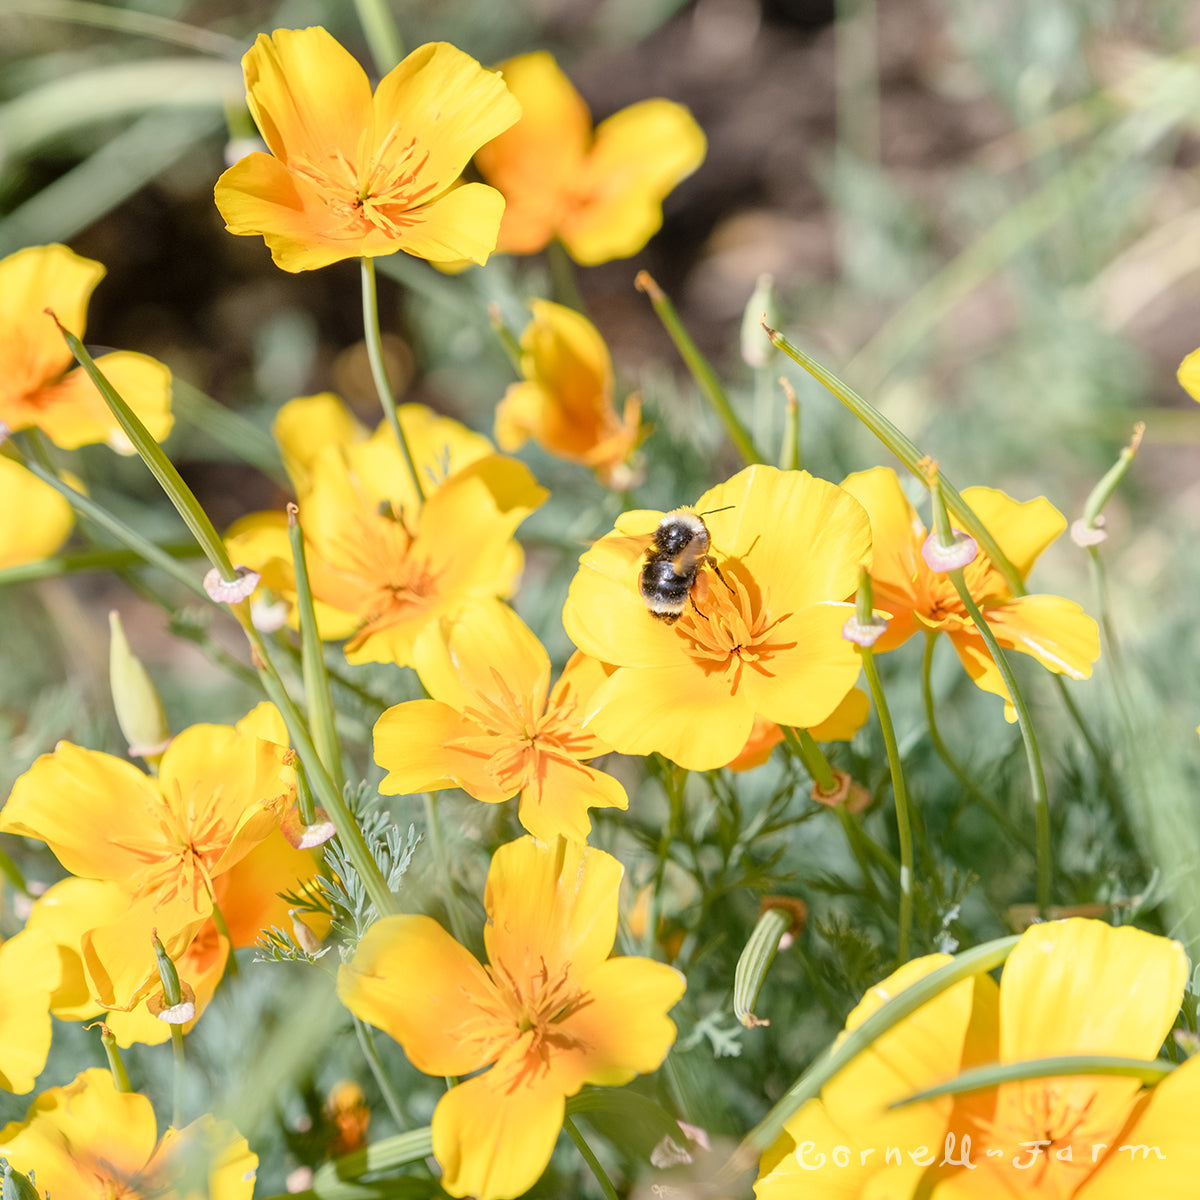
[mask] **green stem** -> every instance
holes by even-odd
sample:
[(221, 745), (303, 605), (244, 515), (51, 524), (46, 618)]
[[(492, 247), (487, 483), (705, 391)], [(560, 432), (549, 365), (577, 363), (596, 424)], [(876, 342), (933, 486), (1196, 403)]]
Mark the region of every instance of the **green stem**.
[(200, 581), (190, 573), (172, 556), (82, 493), (77, 491), (64, 482), (55, 473), (27, 457), (24, 464), (30, 472), (65, 497), (76, 512), (105, 530), (123, 543), (138, 560), (157, 567), (196, 596), (208, 602), (213, 603)]
[(1037, 869), (1037, 902), (1040, 915), (1045, 916), (1051, 901), (1052, 875), (1051, 834), (1048, 798), (1044, 773), (1039, 747), (1028, 708), (1007, 658), (966, 586), (962, 569), (958, 568), (948, 573), (965, 608), (983, 638), (1004, 682), (1015, 709), (1026, 752), (1035, 811), (1035, 826)]
[(373, 258), (363, 257), (361, 261), (361, 274), (364, 334), (371, 372), (385, 416), (401, 451), (417, 496), (422, 504), (425, 498), (417, 467), (399, 419), (395, 397), (386, 373), (379, 316), (375, 264)]
[(452, 931), (460, 943), (467, 944), (471, 932), (455, 890), (452, 866), (447, 855), (437, 816), (436, 795), (426, 791), (422, 796), (430, 845), (439, 878), (444, 881), (443, 895)]
[[(134, 550), (113, 548), (94, 548), (51, 557), (6, 568), (0, 569), (0, 586), (85, 572), (118, 572), (145, 564), (144, 556)], [(201, 552), (193, 542), (178, 544), (155, 545), (159, 551), (171, 558), (193, 558)]]
[(386, 916), (396, 912), (396, 901), (348, 806), (321, 763), (301, 714), (287, 692), (273, 663), (266, 643), (261, 634), (246, 617), (243, 622), (243, 629), (251, 643), (262, 686), (283, 717), (292, 744), (304, 764), (307, 775), (316, 795), (336, 829), (340, 840), (379, 915)]
[(859, 647), (863, 668), (874, 703), (885, 745), (893, 785), (900, 850), (898, 959), (902, 962), (908, 961), (912, 925), (913, 903), (912, 888), (914, 861), (912, 832), (908, 793), (893, 723), (872, 651), (869, 647)]
[(173, 1074), (173, 1116), (172, 1123), (177, 1130), (183, 1127), (183, 1099), (185, 1062), (184, 1041), (182, 1027), (178, 1024), (170, 1024), (171, 1033), (174, 1069)]
[[(773, 343), (817, 380), (875, 435), (923, 485), (928, 486), (928, 474), (921, 466), (926, 457), (906, 435), (858, 392), (777, 331), (768, 328), (767, 332)], [(946, 506), (963, 528), (972, 535), (990, 560), (1003, 575), (1015, 595), (1025, 595), (1024, 583), (1019, 574), (990, 533), (939, 469), (938, 478)]]
[(170, 460), (123, 398), (98, 368), (79, 338), (59, 325), (60, 330), (75, 359), (84, 369), (102, 395), (109, 408), (141, 458), (158, 481), (202, 549), (225, 582), (235, 582), (238, 576), (225, 547), (207, 515)]
[(837, 783), (832, 769), (820, 747), (808, 730), (781, 726), (787, 745), (793, 750), (820, 791), (830, 793), (836, 790)]
[[(884, 900), (871, 869), (871, 855), (877, 848), (872, 840), (864, 834), (858, 823), (855, 815), (849, 812), (845, 805), (837, 805), (834, 810), (845, 834), (848, 845), (862, 875), (864, 886), (874, 902), (882, 908)], [(898, 869), (888, 856), (882, 866), (892, 868), (888, 873), (893, 874), (898, 882)]]
[(1027, 831), (1012, 821), (995, 800), (981, 790), (965, 769), (952, 754), (942, 739), (937, 721), (932, 685), (931, 672), (933, 654), (937, 639), (937, 633), (927, 630), (922, 667), (922, 694), (928, 732), (936, 753), (964, 790), (986, 811), (1027, 849), (1034, 854), (1036, 850), (1035, 843)]
[(552, 293), (557, 302), (578, 312), (586, 314), (586, 306), (578, 286), (574, 263), (567, 252), (565, 246), (555, 238), (547, 245), (547, 256), (551, 277)]
[(580, 1132), (571, 1116), (565, 1114), (563, 1126), (589, 1167), (607, 1200), (618, 1200), (618, 1193), (598, 1159)]
[(400, 62), (404, 55), (404, 48), (390, 6), (383, 0), (355, 0), (355, 7), (377, 73), (381, 76), (385, 75)]
[(99, 1024), (102, 1044), (116, 1091), (127, 1095), (133, 1091), (116, 1038), (106, 1024), (102, 1020)]
[(360, 1048), (379, 1089), (398, 1131), (402, 1131), (407, 1123), (402, 1107), (379, 1057), (372, 1030), (359, 1017), (354, 1016), (353, 1021)]
[(522, 376), (522, 351), (519, 341), (504, 321), (498, 304), (489, 304), (488, 314), (491, 327), (515, 372), (518, 376)]
[(324, 647), (317, 626), (314, 603), (307, 567), (305, 540), (296, 505), (288, 504), (288, 535), (293, 557), (297, 607), (301, 634), (302, 670), (309, 723), (318, 754), (336, 789), (341, 793), (345, 782), (341, 747), (336, 729), (334, 708), (324, 661)]
[(228, 952), (226, 962), (226, 971), (229, 977), (236, 977), (239, 973), (239, 968), (234, 951), (234, 947), (232, 939), (227, 923), (219, 906), (210, 893), (210, 899), (212, 903), (212, 919), (220, 937), (224, 939), (228, 946)]
[(745, 463), (750, 465), (766, 461), (755, 445), (750, 434), (734, 411), (727, 395), (718, 378), (685, 329), (669, 299), (650, 275), (643, 270), (636, 277), (635, 286), (647, 295), (656, 314), (675, 345), (697, 384), (724, 425), (727, 434)]

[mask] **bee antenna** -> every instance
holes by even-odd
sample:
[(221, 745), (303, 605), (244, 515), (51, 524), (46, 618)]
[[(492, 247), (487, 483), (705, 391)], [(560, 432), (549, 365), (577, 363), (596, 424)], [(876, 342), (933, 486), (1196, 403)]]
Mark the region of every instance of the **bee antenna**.
[(702, 516), (712, 515), (712, 514), (730, 510), (737, 506), (732, 505), (728, 505), (715, 509), (706, 511), (697, 515)]

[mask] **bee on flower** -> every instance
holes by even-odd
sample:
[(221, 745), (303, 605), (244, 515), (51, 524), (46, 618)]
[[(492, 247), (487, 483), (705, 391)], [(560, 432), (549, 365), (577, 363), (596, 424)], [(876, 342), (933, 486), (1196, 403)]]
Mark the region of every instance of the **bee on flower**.
[(693, 514), (703, 513), (712, 564), (694, 562), (703, 589), (684, 587), (668, 623), (648, 611), (642, 586), (645, 551), (664, 514), (646, 511), (628, 513), (582, 557), (564, 609), (564, 627), (580, 651), (610, 666), (612, 672), (593, 694), (583, 725), (619, 752), (635, 755), (658, 751), (687, 769), (710, 770), (733, 761), (745, 748), (758, 716), (769, 722), (808, 729), (829, 719), (852, 690), (861, 666), (857, 652), (840, 635), (853, 606), (845, 602), (856, 588), (859, 565), (870, 562), (870, 528), (866, 512), (848, 492), (806, 473), (755, 465), (699, 497)]

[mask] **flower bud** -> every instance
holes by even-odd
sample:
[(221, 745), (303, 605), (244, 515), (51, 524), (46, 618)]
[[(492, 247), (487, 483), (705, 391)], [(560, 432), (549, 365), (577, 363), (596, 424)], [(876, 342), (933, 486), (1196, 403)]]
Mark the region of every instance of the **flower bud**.
[(755, 369), (765, 368), (777, 356), (778, 351), (763, 328), (763, 322), (775, 329), (779, 324), (779, 314), (773, 288), (773, 277), (768, 274), (760, 274), (755, 288), (744, 310), (740, 333), (740, 353), (747, 365)]
[(162, 703), (146, 669), (130, 648), (118, 613), (114, 610), (109, 613), (110, 639), (109, 669), (111, 689), (118, 722), (132, 756), (156, 760), (169, 744), (170, 734)]

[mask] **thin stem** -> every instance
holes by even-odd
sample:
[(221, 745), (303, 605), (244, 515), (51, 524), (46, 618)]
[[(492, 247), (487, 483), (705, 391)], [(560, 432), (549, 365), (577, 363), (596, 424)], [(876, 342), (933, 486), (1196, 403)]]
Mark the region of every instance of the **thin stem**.
[(171, 1024), (174, 1069), (173, 1076), (173, 1125), (178, 1129), (183, 1127), (183, 1099), (185, 1062), (184, 1041), (182, 1027), (178, 1024)]
[(984, 640), (1005, 684), (1016, 712), (1026, 751), (1035, 810), (1035, 823), (1037, 874), (1037, 902), (1040, 915), (1044, 917), (1050, 905), (1052, 882), (1051, 833), (1048, 799), (1044, 772), (1036, 735), (1026, 703), (1007, 658), (968, 589), (961, 568), (948, 573), (964, 606)]
[(635, 286), (647, 295), (656, 314), (671, 338), (692, 375), (723, 424), (727, 434), (745, 463), (749, 465), (765, 462), (750, 434), (734, 411), (727, 395), (718, 378), (685, 329), (669, 299), (650, 275), (643, 270), (635, 277)]
[(170, 555), (85, 495), (64, 482), (52, 471), (47, 470), (37, 462), (26, 457), (24, 464), (31, 473), (65, 497), (75, 511), (110, 533), (125, 545), (141, 561), (157, 567), (197, 596), (208, 602), (212, 602), (202, 584)]
[[(107, 571), (119, 572), (145, 564), (143, 555), (130, 549), (108, 548), (94, 548), (51, 557), (0, 569), (0, 586), (49, 578), (55, 578), (80, 572)], [(171, 558), (194, 558), (200, 554), (199, 548), (192, 542), (157, 545), (157, 549)]]
[(244, 605), (234, 609), (252, 646), (261, 684), (282, 715), (292, 744), (304, 764), (310, 783), (335, 828), (350, 861), (358, 873), (371, 900), (380, 916), (390, 915), (396, 911), (395, 899), (348, 806), (322, 765), (301, 714), (288, 693), (273, 663), (265, 639), (240, 610)]
[(402, 1108), (380, 1059), (372, 1030), (358, 1017), (354, 1015), (353, 1020), (360, 1047), (398, 1131), (403, 1131), (407, 1122)]
[(404, 48), (391, 9), (384, 0), (355, 0), (355, 7), (377, 73), (381, 76), (385, 75), (400, 62), (404, 55)]
[(400, 422), (395, 398), (387, 376), (382, 347), (382, 336), (379, 319), (376, 275), (374, 260), (364, 256), (360, 261), (362, 290), (364, 334), (371, 372), (386, 419), (397, 441), (419, 500), (423, 504), (425, 497), (417, 467)]
[(133, 1091), (116, 1038), (106, 1024), (102, 1020), (99, 1024), (102, 1044), (116, 1091), (122, 1093), (127, 1094)]
[(565, 1114), (563, 1126), (591, 1170), (607, 1200), (618, 1200), (618, 1193), (598, 1159), (581, 1134), (571, 1116)]
[(885, 745), (893, 785), (900, 850), (898, 959), (902, 962), (908, 961), (912, 924), (913, 906), (912, 885), (914, 862), (912, 833), (908, 793), (893, 723), (872, 650), (868, 647), (859, 647), (864, 672), (874, 703)]
[(820, 791), (830, 793), (836, 790), (837, 784), (833, 771), (819, 745), (808, 731), (804, 729), (781, 726), (788, 745), (795, 753)]
[[(928, 486), (928, 474), (922, 465), (927, 456), (889, 419), (856, 390), (776, 330), (765, 327), (772, 342), (820, 383), (882, 442), (923, 485)], [(1020, 575), (983, 523), (939, 469), (938, 479), (946, 506), (961, 527), (972, 535), (995, 567), (999, 570), (1015, 595), (1025, 595), (1024, 583)]]
[(927, 726), (931, 743), (939, 757), (965, 791), (1001, 825), (1032, 853), (1036, 851), (1035, 843), (1028, 832), (1012, 821), (995, 800), (981, 790), (966, 770), (953, 755), (942, 739), (938, 725), (932, 686), (931, 671), (933, 655), (937, 640), (937, 633), (927, 630), (922, 667), (922, 694)]
[(426, 792), (422, 796), (430, 845), (439, 877), (444, 883), (443, 894), (452, 931), (459, 942), (465, 944), (470, 936), (470, 929), (460, 905), (454, 886), (452, 866), (447, 855), (437, 816), (436, 799), (434, 793)]
[(329, 774), (335, 788), (340, 792), (345, 784), (341, 745), (336, 731), (335, 714), (324, 659), (324, 648), (317, 625), (313, 597), (308, 574), (304, 533), (299, 520), (299, 511), (294, 504), (288, 504), (288, 536), (292, 552), (302, 651), (302, 671), (309, 723), (321, 762)]
[(556, 239), (551, 241), (547, 247), (547, 257), (551, 276), (552, 292), (557, 302), (578, 312), (586, 313), (586, 306), (578, 285), (573, 261), (560, 241)]

